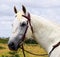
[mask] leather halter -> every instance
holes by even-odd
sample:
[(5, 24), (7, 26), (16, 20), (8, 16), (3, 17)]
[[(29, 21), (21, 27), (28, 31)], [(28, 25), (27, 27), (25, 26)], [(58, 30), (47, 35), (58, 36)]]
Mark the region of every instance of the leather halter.
[(28, 15), (29, 16), (21, 15), (24, 17), (28, 20), (32, 33), (33, 33), (33, 28), (31, 24), (31, 17), (29, 12)]
[[(28, 25), (28, 22), (29, 24), (32, 32), (33, 34), (33, 28), (31, 24), (31, 20), (30, 15), (28, 12), (28, 16), (22, 15), (24, 17), (28, 20), (27, 22), (27, 26)], [(26, 29), (23, 36), (22, 37), (22, 41), (24, 41), (26, 33), (27, 33), (28, 27), (28, 26), (26, 28)]]
[(52, 50), (49, 52), (49, 56), (50, 56), (54, 49), (58, 47), (60, 44), (60, 42), (57, 43), (57, 44), (53, 46)]

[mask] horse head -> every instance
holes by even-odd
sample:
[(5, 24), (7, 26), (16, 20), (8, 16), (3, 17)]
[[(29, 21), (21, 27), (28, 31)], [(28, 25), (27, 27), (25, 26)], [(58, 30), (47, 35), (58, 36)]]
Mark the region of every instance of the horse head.
[[(10, 50), (19, 50), (17, 49), (21, 46), (19, 45), (23, 45), (21, 44), (23, 43), (27, 33), (28, 27), (28, 21), (29, 23), (28, 19), (30, 18), (30, 14), (27, 12), (25, 7), (23, 5), (22, 7), (22, 11), (17, 11), (16, 7), (14, 5), (14, 11), (16, 15), (15, 14), (15, 19), (12, 25), (12, 32), (11, 37), (10, 37), (8, 42), (8, 46)], [(25, 17), (26, 16), (28, 17)]]

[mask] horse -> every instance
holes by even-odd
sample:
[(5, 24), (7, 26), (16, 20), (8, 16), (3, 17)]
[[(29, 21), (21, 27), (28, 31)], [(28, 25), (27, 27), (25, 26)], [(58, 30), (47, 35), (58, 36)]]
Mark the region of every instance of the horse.
[[(38, 43), (39, 44), (48, 52), (49, 56), (50, 57), (60, 57), (60, 27), (58, 26), (54, 23), (40, 16), (34, 15), (35, 14), (30, 14), (26, 9), (24, 5), (22, 5), (22, 11), (18, 11), (14, 5), (15, 19), (13, 22), (12, 27), (12, 32), (11, 37), (10, 37), (8, 42), (8, 46), (10, 50), (14, 50), (17, 51), (21, 45), (22, 45), (26, 38), (29, 38), (32, 34), (33, 36), (33, 37)], [(29, 34), (29, 31), (31, 31), (31, 34)]]

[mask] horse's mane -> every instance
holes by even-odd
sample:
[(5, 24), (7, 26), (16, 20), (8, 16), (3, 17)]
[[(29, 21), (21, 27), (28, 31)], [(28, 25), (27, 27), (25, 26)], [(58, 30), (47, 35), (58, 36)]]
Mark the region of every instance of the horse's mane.
[(21, 11), (19, 11), (19, 13), (18, 11), (16, 15), (18, 20), (22, 19), (23, 12)]
[(59, 27), (58, 24), (52, 21), (41, 16), (36, 15), (32, 14), (31, 15), (32, 19), (35, 19), (36, 23), (38, 23), (36, 22), (42, 23), (46, 25), (52, 26), (52, 27), (60, 29), (60, 25)]

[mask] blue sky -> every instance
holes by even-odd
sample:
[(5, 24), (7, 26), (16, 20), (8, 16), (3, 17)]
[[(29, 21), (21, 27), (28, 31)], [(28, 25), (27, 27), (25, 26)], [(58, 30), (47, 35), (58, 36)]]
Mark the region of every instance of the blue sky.
[(14, 14), (13, 7), (16, 6), (18, 10), (21, 10), (21, 6), (22, 4), (25, 5), (28, 11), (34, 14), (39, 15), (54, 22), (58, 24), (59, 26), (60, 24), (60, 0), (0, 0), (0, 37), (9, 37), (11, 34), (11, 25), (15, 17), (14, 18)]

